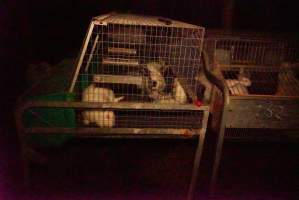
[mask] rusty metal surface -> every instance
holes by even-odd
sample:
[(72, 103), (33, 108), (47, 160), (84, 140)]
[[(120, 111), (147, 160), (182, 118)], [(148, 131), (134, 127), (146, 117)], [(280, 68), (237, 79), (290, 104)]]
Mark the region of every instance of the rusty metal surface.
[[(107, 133), (113, 133), (113, 129), (117, 134), (119, 130), (127, 128), (133, 130), (134, 128), (138, 129), (143, 128), (153, 128), (154, 131), (159, 128), (164, 129), (170, 128), (185, 129), (196, 129), (201, 128), (203, 117), (205, 112), (208, 112), (208, 106), (203, 106), (199, 107), (194, 105), (187, 105), (178, 107), (174, 104), (165, 104), (137, 103), (110, 103), (106, 104), (104, 103), (82, 102), (41, 102), (35, 101), (37, 102), (27, 102), (24, 109), (28, 113), (49, 128), (56, 126), (55, 118), (48, 119), (43, 117), (43, 111), (38, 108), (46, 108), (55, 110), (63, 113), (64, 108), (71, 108), (75, 113), (76, 127), (88, 128), (95, 127), (102, 128), (111, 128), (112, 131), (107, 131)], [(113, 111), (115, 115), (113, 123), (118, 126), (99, 127), (94, 124), (85, 124), (80, 114), (85, 111), (93, 110), (91, 109), (102, 110), (104, 113), (106, 110)]]
[(255, 99), (251, 100), (241, 99), (239, 100), (235, 99), (231, 101), (231, 105), (227, 115), (226, 124), (226, 128), (261, 128), (284, 129), (299, 129), (298, 116), (299, 118), (299, 100), (287, 101), (289, 100), (279, 100)]
[(45, 127), (36, 127), (32, 128), (26, 128), (25, 131), (28, 134), (55, 134), (59, 133), (64, 134), (73, 134), (77, 137), (107, 137), (110, 135), (111, 137), (116, 136), (120, 137), (123, 136), (125, 137), (129, 135), (132, 137), (135, 135), (141, 135), (145, 137), (146, 138), (147, 136), (151, 137), (155, 135), (157, 137), (165, 135), (176, 136), (188, 137), (192, 137), (196, 135), (197, 134), (195, 130), (185, 129), (175, 129), (167, 128), (169, 129), (157, 128), (159, 129), (151, 128), (95, 128), (91, 127), (81, 128), (83, 127), (75, 128), (52, 127), (43, 128)]
[(107, 108), (116, 109), (137, 109), (158, 110), (189, 110), (199, 111), (201, 110), (206, 111), (210, 110), (208, 105), (203, 105), (199, 107), (195, 105), (191, 104), (182, 105), (178, 106), (175, 104), (164, 104), (166, 105), (147, 103), (131, 103), (121, 102), (115, 103), (111, 102), (106, 103), (94, 102), (81, 102), (61, 101), (29, 101), (25, 102), (19, 102), (23, 104), (18, 105), (24, 109), (27, 109), (31, 107), (52, 108), (86, 108), (109, 109)]

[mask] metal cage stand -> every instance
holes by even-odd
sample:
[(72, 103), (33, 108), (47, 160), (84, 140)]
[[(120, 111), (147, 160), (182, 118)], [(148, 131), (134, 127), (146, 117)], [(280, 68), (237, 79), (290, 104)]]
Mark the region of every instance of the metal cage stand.
[[(24, 100), (21, 97), (18, 102), (15, 114), (17, 131), (21, 149), (23, 174), (25, 182), (29, 183), (30, 173), (30, 162), (34, 159), (42, 159), (36, 151), (26, 142), (26, 138), (34, 134), (52, 135), (55, 134), (71, 134), (79, 138), (86, 137), (90, 138), (94, 137), (101, 138), (157, 138), (155, 139), (166, 138), (195, 139), (198, 141), (194, 157), (192, 174), (188, 190), (187, 199), (189, 200), (193, 199), (198, 176), (206, 132), (210, 106), (208, 101), (199, 106), (193, 103), (184, 102), (179, 104), (175, 103), (154, 103), (146, 101), (132, 102), (90, 102), (66, 100), (62, 101), (54, 101)], [(195, 76), (198, 72), (190, 73), (190, 70), (199, 69), (199, 57), (206, 54), (201, 54), (202, 44), (202, 38), (205, 30), (201, 27), (187, 24), (180, 22), (162, 18), (150, 18), (121, 15), (120, 19), (116, 14), (109, 14), (97, 17), (92, 20), (85, 38), (82, 48), (72, 75), (70, 85), (67, 92), (71, 93), (75, 92), (76, 85), (86, 82), (78, 82), (80, 75), (83, 77), (88, 74), (80, 74), (83, 69), (85, 73), (89, 70), (88, 66), (92, 64), (92, 58), (99, 40), (106, 37), (106, 43), (111, 44), (119, 44), (124, 38), (128, 39), (129, 43), (123, 45), (137, 45), (138, 42), (147, 40), (136, 27), (148, 27), (157, 26), (158, 28), (151, 28), (149, 33), (156, 33), (159, 28), (162, 28), (161, 34), (166, 34), (163, 40), (163, 35), (149, 36), (153, 43), (158, 41), (158, 45), (164, 45), (165, 50), (155, 47), (155, 43), (142, 47), (142, 52), (154, 46), (160, 54), (172, 56), (169, 62), (173, 65), (173, 71), (177, 70), (177, 79), (185, 83), (184, 88), (191, 97), (193, 101), (197, 99), (191, 87), (193, 87)], [(24, 115), (28, 110), (41, 109), (70, 109), (79, 111), (86, 110), (107, 110), (120, 111), (124, 110), (141, 111), (186, 112), (190, 113), (195, 112), (201, 114), (192, 116), (193, 124), (187, 124), (189, 128), (179, 127), (175, 124), (182, 119), (186, 119), (177, 114), (175, 121), (165, 121), (172, 126), (156, 126), (152, 123), (147, 127), (125, 127), (113, 126), (107, 127), (83, 126), (79, 125), (75, 127), (50, 126), (46, 127), (40, 126), (36, 126), (26, 127), (24, 120)], [(117, 46), (113, 47), (108, 47), (108, 54), (114, 55), (116, 50), (118, 54), (125, 54), (130, 57), (130, 62), (122, 57), (111, 59), (101, 58), (102, 65), (131, 65), (136, 66), (139, 62), (131, 62), (136, 50)], [(94, 36), (93, 32), (94, 26), (107, 26), (106, 20), (121, 23), (133, 20), (135, 29), (132, 29), (133, 32), (128, 31), (127, 25), (122, 27), (123, 35), (113, 34), (120, 32), (112, 26), (113, 35), (109, 33), (100, 37), (98, 33)], [(125, 80), (118, 74), (113, 74), (107, 78), (106, 74), (96, 73), (100, 76), (93, 76), (93, 80), (101, 81), (106, 80), (113, 82), (122, 83), (129, 80), (130, 83), (144, 84), (143, 80), (137, 77)], [(223, 87), (221, 81), (206, 69), (207, 60), (204, 55), (203, 61), (204, 65), (203, 69), (204, 75), (210, 83), (214, 84), (218, 87)], [(159, 59), (159, 57), (152, 57), (158, 54), (151, 49), (147, 58), (141, 57), (143, 62), (151, 58)], [(166, 40), (169, 35), (168, 29), (173, 29), (173, 34), (187, 34), (185, 35), (176, 35)], [(199, 36), (189, 35), (195, 31)], [(183, 33), (179, 32), (176, 26), (180, 27)], [(170, 45), (164, 42), (170, 40)], [(99, 59), (98, 53), (94, 58)], [(173, 51), (167, 52), (171, 47)], [(99, 64), (97, 60), (93, 64)], [(106, 56), (106, 54), (101, 54), (101, 56)], [(191, 51), (187, 50), (190, 46)], [(82, 66), (84, 63), (85, 71)], [(89, 41), (95, 42), (90, 44)], [(190, 57), (189, 61), (186, 56)], [(181, 55), (182, 52), (186, 54)]]
[(298, 60), (297, 47), (289, 47), (290, 45), (282, 41), (273, 41), (269, 39), (261, 40), (236, 37), (211, 37), (205, 40), (206, 45), (205, 49), (211, 62), (208, 71), (215, 74), (220, 82), (221, 87), (214, 91), (213, 98), (214, 112), (217, 116), (214, 115), (212, 120), (217, 124), (213, 129), (218, 133), (210, 190), (212, 195), (215, 191), (223, 146), (225, 139), (240, 140), (255, 140), (259, 138), (272, 139), (276, 136), (277, 131), (284, 133), (283, 131), (291, 131), (291, 135), (295, 131), (299, 130), (298, 122), (299, 112), (299, 81), (295, 74), (298, 73)]
[(198, 176), (203, 149), (206, 131), (206, 126), (209, 113), (208, 106), (201, 106), (201, 109), (204, 110), (204, 117), (203, 124), (204, 124), (200, 130), (183, 134), (176, 134), (176, 131), (171, 129), (158, 130), (124, 129), (119, 130), (117, 134), (113, 130), (113, 134), (109, 133), (109, 129), (95, 128), (62, 128), (58, 127), (48, 128), (25, 128), (23, 122), (22, 118), (25, 110), (32, 108), (102, 108), (98, 104), (70, 102), (26, 102), (18, 106), (16, 110), (16, 125), (20, 146), (22, 161), (22, 168), (25, 184), (29, 186), (30, 180), (30, 163), (32, 159), (39, 159), (43, 157), (26, 143), (26, 138), (31, 134), (41, 134), (49, 135), (57, 133), (72, 134), (79, 138), (89, 137), (122, 139), (126, 138), (147, 139), (165, 139), (169, 138), (188, 139), (195, 139), (198, 141), (194, 157), (192, 174), (188, 190), (187, 199), (189, 200), (193, 199)]

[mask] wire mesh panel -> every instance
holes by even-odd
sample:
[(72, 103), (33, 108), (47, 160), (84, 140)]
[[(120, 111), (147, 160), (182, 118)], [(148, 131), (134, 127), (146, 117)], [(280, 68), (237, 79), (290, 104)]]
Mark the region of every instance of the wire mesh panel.
[(205, 46), (212, 62), (212, 66), (220, 69), (228, 87), (231, 95), (235, 96), (254, 95), (296, 96), (299, 96), (299, 64), (298, 45), (289, 43), (284, 41), (263, 40), (259, 39), (229, 38), (209, 38), (207, 42), (205, 42)]
[[(82, 116), (82, 112), (90, 112), (90, 117), (94, 117), (103, 118), (103, 120), (96, 120), (92, 126), (109, 127), (115, 124), (120, 128), (157, 128), (155, 127), (164, 128), (173, 128), (190, 129), (195, 128), (200, 129), (202, 126), (203, 115), (203, 111), (195, 111), (175, 110), (159, 111), (143, 109), (134, 110), (126, 109), (116, 110), (106, 109), (102, 109), (101, 112), (90, 109), (77, 109), (77, 114), (73, 109), (57, 108), (54, 113), (49, 109), (32, 108), (27, 110), (25, 125), (32, 127), (74, 127), (75, 121), (84, 122), (84, 116)], [(76, 123), (77, 127), (84, 126), (84, 124)], [(178, 124), (178, 120), (180, 121)]]
[[(101, 127), (127, 127), (131, 126), (140, 127), (174, 127), (179, 123), (190, 128), (197, 128), (200, 119), (194, 110), (194, 102), (202, 98), (202, 86), (198, 77), (200, 70), (200, 57), (204, 33), (204, 28), (168, 19), (156, 17), (149, 17), (132, 15), (112, 14), (113, 15), (101, 16), (93, 19), (85, 40), (78, 64), (70, 90), (76, 95), (76, 101), (104, 103), (123, 105), (122, 109), (90, 110), (82, 111), (82, 122), (86, 125), (97, 125)], [(144, 110), (144, 104), (152, 104), (151, 109)], [(178, 109), (183, 105), (190, 105), (186, 110)], [(164, 109), (170, 106), (174, 106), (175, 110), (169, 111)], [(134, 108), (133, 112), (130, 108)]]

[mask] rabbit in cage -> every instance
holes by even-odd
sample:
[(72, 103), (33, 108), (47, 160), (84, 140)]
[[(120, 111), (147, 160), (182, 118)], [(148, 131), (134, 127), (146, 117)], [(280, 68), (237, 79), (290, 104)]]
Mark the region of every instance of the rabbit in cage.
[(177, 78), (175, 78), (174, 81), (173, 86), (173, 90), (171, 94), (166, 94), (158, 96), (160, 97), (154, 102), (159, 103), (170, 103), (168, 104), (178, 103), (183, 104), (187, 102), (187, 95), (184, 89), (181, 84)]
[(227, 79), (226, 82), (230, 91), (232, 95), (247, 95), (248, 93), (248, 91), (247, 86), (248, 88), (251, 84), (251, 80), (245, 77), (242, 77), (238, 79)]
[(113, 111), (85, 111), (83, 112), (83, 116), (84, 120), (83, 121), (84, 125), (88, 125), (91, 123), (95, 123), (97, 126), (102, 127), (112, 128), (115, 124), (115, 115)]
[[(169, 66), (168, 68), (163, 65), (162, 67), (157, 65), (157, 64), (150, 63), (149, 67), (148, 68), (150, 72), (150, 75), (152, 82), (158, 82), (157, 87), (156, 89), (155, 87), (151, 89), (150, 97), (155, 100), (156, 103), (186, 103), (187, 101), (187, 95), (183, 87), (178, 78), (176, 78), (171, 68)], [(162, 62), (161, 61), (159, 65), (161, 65)]]
[[(83, 102), (117, 102), (121, 101), (124, 97), (120, 97), (116, 98), (113, 91), (111, 89), (98, 87), (97, 88), (95, 84), (92, 84), (86, 88), (83, 92), (82, 94), (82, 98)], [(97, 126), (102, 127), (113, 127), (115, 124), (115, 115), (113, 111), (109, 111), (105, 110), (106, 111), (102, 111), (96, 110), (98, 111), (83, 111), (83, 122), (85, 125), (89, 125), (91, 123), (95, 123)]]
[(279, 83), (277, 88), (276, 95), (291, 95), (298, 94), (299, 92), (299, 78), (295, 75), (299, 72), (298, 68), (299, 70), (298, 66), (294, 67), (292, 67), (292, 64), (287, 62), (283, 62), (281, 65), (281, 66), (278, 78), (279, 78)]
[(238, 77), (238, 79), (226, 79), (226, 83), (232, 95), (247, 95), (248, 93), (248, 91), (247, 86), (248, 88), (251, 84), (251, 80), (242, 73), (240, 73)]
[(150, 88), (149, 89), (149, 95), (153, 100), (157, 100), (159, 99), (162, 94), (162, 96), (164, 95), (163, 91), (164, 91), (166, 85), (165, 80), (163, 76), (161, 71), (164, 66), (164, 63), (162, 62), (151, 62), (147, 64), (147, 69), (148, 69), (151, 82), (152, 83)]
[(178, 78), (175, 78), (174, 81), (174, 93), (175, 101), (179, 103), (186, 103), (187, 101), (187, 95), (183, 87)]

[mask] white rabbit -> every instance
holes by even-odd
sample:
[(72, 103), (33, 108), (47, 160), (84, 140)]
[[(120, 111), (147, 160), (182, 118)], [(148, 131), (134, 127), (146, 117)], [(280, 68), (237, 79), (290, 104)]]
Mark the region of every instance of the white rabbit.
[(108, 127), (110, 128), (114, 126), (115, 124), (115, 115), (113, 111), (84, 111), (83, 114), (83, 122), (85, 125), (89, 125), (91, 123), (95, 123), (97, 126), (102, 127)]
[(251, 85), (251, 82), (249, 78), (243, 76), (239, 76), (239, 78), (237, 79), (227, 79), (226, 82), (229, 89), (232, 95), (247, 95), (248, 93), (247, 87)]
[[(82, 100), (85, 102), (118, 102), (124, 98), (125, 97), (121, 97), (115, 98), (114, 92), (110, 89), (97, 87), (93, 84), (89, 86), (83, 91), (82, 96)], [(113, 127), (115, 124), (115, 115), (113, 111), (109, 111), (105, 110), (105, 111), (94, 110), (92, 111), (83, 111), (82, 116), (83, 114), (83, 123), (86, 125), (93, 123), (100, 127)]]
[(114, 92), (111, 89), (105, 88), (96, 87), (95, 84), (92, 84), (89, 86), (83, 91), (82, 96), (82, 100), (85, 102), (118, 102), (124, 98), (125, 97), (121, 97), (115, 98)]
[(161, 95), (160, 94), (159, 99), (155, 100), (156, 103), (160, 103), (165, 104), (163, 103), (173, 104), (178, 103), (182, 104), (187, 102), (187, 97), (186, 93), (181, 84), (176, 77), (174, 80), (174, 89), (172, 94), (170, 95)]
[(157, 100), (158, 100), (163, 93), (163, 91), (166, 85), (165, 80), (161, 72), (161, 70), (164, 64), (163, 64), (159, 62), (151, 62), (147, 64), (147, 69), (148, 69), (150, 74), (150, 78), (152, 82), (152, 87), (150, 88), (149, 95), (152, 99)]
[(177, 103), (172, 94), (170, 95), (165, 95), (158, 97), (160, 98), (154, 101), (155, 103), (168, 104), (173, 104)]
[(164, 67), (164, 63), (162, 62), (151, 62), (147, 64), (147, 69), (148, 69), (150, 73), (150, 77), (153, 84), (153, 86), (151, 87), (149, 96), (157, 102), (162, 103), (182, 103), (182, 104), (187, 102), (187, 95), (184, 89), (181, 84), (177, 78), (174, 79), (174, 85), (173, 98), (166, 97), (163, 91), (165, 90), (166, 84), (164, 77), (161, 72), (163, 67)]
[(175, 78), (174, 81), (174, 96), (177, 103), (182, 103), (182, 104), (187, 102), (187, 95), (184, 89), (181, 84), (177, 78)]

